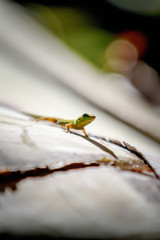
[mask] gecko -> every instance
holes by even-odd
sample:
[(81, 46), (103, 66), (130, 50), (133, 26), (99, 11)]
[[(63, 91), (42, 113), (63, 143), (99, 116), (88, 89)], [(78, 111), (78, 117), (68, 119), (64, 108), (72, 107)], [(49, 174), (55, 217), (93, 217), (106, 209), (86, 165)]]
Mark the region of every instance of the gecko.
[(38, 121), (42, 120), (52, 122), (60, 125), (65, 127), (66, 128), (66, 132), (70, 132), (70, 128), (71, 129), (83, 130), (82, 131), (87, 138), (88, 136), (84, 128), (84, 127), (92, 122), (96, 117), (95, 115), (91, 114), (89, 114), (85, 113), (76, 119), (67, 119), (52, 117), (46, 117), (30, 114), (26, 114), (34, 118), (34, 120)]
[[(24, 112), (23, 113), (28, 115), (32, 117), (34, 121), (47, 121), (55, 123), (65, 127), (66, 128), (66, 132), (70, 132), (70, 129), (73, 129), (82, 130), (85, 135), (85, 137), (89, 137), (88, 136), (84, 128), (84, 127), (92, 122), (96, 117), (95, 115), (91, 114), (85, 113), (76, 119), (67, 119), (52, 117), (46, 117), (32, 114)], [(116, 158), (118, 157), (111, 151), (111, 150), (106, 147), (105, 146), (105, 151), (109, 153)], [(95, 141), (88, 138), (90, 141), (97, 146), (97, 142), (95, 143)], [(104, 147), (103, 145), (103, 149), (104, 151)], [(99, 148), (102, 148), (102, 144), (101, 147)]]

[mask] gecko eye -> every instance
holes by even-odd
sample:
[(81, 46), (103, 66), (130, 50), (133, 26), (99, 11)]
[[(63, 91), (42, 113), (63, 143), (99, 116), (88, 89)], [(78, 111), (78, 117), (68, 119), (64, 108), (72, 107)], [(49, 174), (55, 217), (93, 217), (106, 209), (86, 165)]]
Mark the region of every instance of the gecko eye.
[(86, 113), (82, 115), (84, 116), (82, 117), (87, 117), (89, 115)]

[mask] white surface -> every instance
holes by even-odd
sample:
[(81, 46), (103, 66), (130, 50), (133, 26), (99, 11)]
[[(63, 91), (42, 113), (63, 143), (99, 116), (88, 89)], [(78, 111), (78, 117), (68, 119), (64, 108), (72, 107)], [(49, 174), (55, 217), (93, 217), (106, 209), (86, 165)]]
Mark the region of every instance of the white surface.
[[(122, 174), (112, 167), (95, 167), (78, 170), (72, 170), (65, 172), (58, 172), (42, 178), (29, 178), (24, 180), (17, 184), (18, 189), (13, 193), (9, 189), (4, 193), (0, 195), (0, 204), (1, 208), (0, 215), (0, 231), (4, 231), (19, 234), (48, 234), (52, 236), (59, 235), (65, 237), (80, 237), (103, 238), (107, 239), (111, 237), (116, 237), (140, 234), (155, 233), (159, 233), (159, 219), (160, 213), (152, 202), (146, 200), (144, 196), (133, 187)], [(146, 185), (148, 178), (137, 174), (138, 181)], [(150, 179), (150, 184), (154, 182)]]

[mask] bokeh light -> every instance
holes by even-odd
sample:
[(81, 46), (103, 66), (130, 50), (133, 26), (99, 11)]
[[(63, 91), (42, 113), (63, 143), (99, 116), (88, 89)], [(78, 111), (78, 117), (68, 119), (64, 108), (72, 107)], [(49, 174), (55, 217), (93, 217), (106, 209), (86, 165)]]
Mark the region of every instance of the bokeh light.
[(138, 52), (135, 46), (130, 42), (126, 40), (120, 39), (114, 41), (106, 48), (105, 57), (105, 66), (111, 68), (113, 71), (122, 73), (129, 72), (134, 68), (137, 62), (138, 56)]

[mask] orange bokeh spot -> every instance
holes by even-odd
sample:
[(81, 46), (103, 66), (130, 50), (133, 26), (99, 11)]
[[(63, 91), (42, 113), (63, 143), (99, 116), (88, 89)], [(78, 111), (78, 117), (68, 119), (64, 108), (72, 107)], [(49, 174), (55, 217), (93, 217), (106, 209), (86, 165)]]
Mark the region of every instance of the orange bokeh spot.
[(142, 33), (138, 31), (126, 31), (121, 33), (117, 36), (121, 39), (124, 39), (130, 41), (136, 48), (138, 52), (138, 58), (140, 59), (146, 50), (148, 43), (148, 41), (147, 36)]

